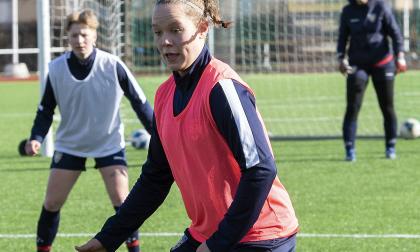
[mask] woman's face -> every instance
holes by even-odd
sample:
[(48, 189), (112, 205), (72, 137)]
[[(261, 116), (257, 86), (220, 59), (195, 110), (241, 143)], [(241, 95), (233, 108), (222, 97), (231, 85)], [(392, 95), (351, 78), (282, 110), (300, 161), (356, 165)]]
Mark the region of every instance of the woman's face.
[(194, 62), (200, 53), (204, 45), (208, 29), (208, 23), (203, 21), (198, 22), (192, 17), (185, 12), (185, 6), (181, 3), (175, 3), (173, 4), (160, 4), (155, 7), (152, 22), (152, 27), (154, 34), (154, 40), (164, 62), (172, 71), (176, 71), (183, 75), (184, 71)]
[(75, 23), (71, 25), (71, 26), (68, 32), (69, 39), (69, 43), (74, 53), (79, 59), (83, 60), (89, 57), (89, 56), (93, 51), (94, 45), (96, 41), (97, 35), (96, 30), (92, 29), (88, 26), (84, 24)]

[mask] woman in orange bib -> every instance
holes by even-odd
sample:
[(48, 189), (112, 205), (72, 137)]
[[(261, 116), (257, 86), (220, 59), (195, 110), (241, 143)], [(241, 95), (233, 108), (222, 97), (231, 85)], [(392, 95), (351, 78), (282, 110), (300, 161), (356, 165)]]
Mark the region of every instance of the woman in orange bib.
[(212, 57), (205, 43), (210, 24), (219, 27), (228, 28), (231, 23), (220, 20), (217, 1), (188, 0), (157, 0), (154, 11), (152, 25), (156, 45), (164, 62), (174, 72), (159, 88), (156, 94), (154, 107), (155, 111), (153, 130), (147, 160), (143, 167), (141, 176), (117, 214), (108, 219), (100, 232), (91, 241), (75, 249), (82, 252), (95, 251), (115, 251), (122, 243), (128, 234), (139, 227), (162, 203), (169, 192), (174, 181), (180, 189), (186, 210), (191, 222), (184, 235), (170, 251), (177, 252), (198, 252), (295, 251), (298, 223), (288, 194), (276, 175), (277, 169), (265, 127), (257, 108), (254, 93), (246, 83), (226, 64)]

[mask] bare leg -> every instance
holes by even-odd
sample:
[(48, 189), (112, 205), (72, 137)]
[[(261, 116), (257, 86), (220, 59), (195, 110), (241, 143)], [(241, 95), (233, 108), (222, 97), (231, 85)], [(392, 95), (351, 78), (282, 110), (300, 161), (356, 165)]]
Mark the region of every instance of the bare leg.
[(80, 175), (81, 171), (68, 170), (62, 169), (51, 169), (44, 203), (44, 207), (49, 211), (57, 211), (61, 209), (65, 202), (70, 192)]
[(129, 187), (127, 167), (120, 165), (115, 165), (111, 166), (105, 167), (99, 169), (103, 179), (109, 196), (113, 206), (120, 206), (127, 196), (129, 191)]
[(57, 233), (60, 219), (59, 211), (64, 204), (70, 192), (81, 173), (81, 171), (77, 171), (60, 169), (51, 169), (50, 172), (45, 198), (42, 210), (38, 221), (37, 232), (37, 251), (49, 251)]

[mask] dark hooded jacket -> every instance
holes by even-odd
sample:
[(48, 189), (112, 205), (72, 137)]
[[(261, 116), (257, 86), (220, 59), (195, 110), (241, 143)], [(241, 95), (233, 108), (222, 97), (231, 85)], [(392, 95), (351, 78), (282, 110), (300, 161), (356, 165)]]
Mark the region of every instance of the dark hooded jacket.
[[(346, 54), (346, 47), (349, 40), (349, 47), (347, 53), (351, 65), (366, 66), (370, 66), (374, 65), (386, 57), (391, 54), (397, 55), (398, 53), (403, 51), (403, 39), (398, 25), (389, 5), (382, 0), (369, 0), (367, 4), (363, 5), (356, 4), (356, 0), (349, 0), (349, 4), (343, 8), (341, 15), (337, 48), (337, 56), (339, 60), (344, 58)], [(392, 40), (392, 48), (389, 44), (389, 36)]]

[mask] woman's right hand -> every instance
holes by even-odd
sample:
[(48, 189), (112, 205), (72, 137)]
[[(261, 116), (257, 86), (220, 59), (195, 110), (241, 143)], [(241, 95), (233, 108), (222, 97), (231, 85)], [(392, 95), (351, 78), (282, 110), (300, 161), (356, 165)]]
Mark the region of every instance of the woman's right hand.
[(397, 57), (396, 66), (397, 64), (397, 73), (401, 73), (407, 71), (407, 65), (404, 54), (403, 52), (400, 52)]
[(39, 150), (41, 147), (41, 143), (39, 141), (35, 140), (28, 140), (25, 145), (25, 150), (26, 154), (30, 156), (34, 156), (38, 154)]
[(340, 60), (339, 61), (339, 71), (344, 75), (346, 75), (352, 71), (352, 67), (351, 67), (346, 59), (342, 59)]
[(92, 239), (85, 244), (81, 246), (75, 246), (76, 251), (81, 252), (106, 252), (106, 250), (102, 245), (97, 239)]

